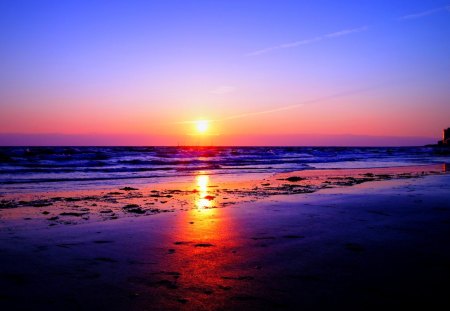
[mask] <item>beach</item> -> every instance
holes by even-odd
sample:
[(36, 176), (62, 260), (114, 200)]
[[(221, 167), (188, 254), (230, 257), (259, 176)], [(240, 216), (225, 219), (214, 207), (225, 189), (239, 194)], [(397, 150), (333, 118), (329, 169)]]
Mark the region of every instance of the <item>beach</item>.
[(0, 311), (219, 311), (274, 310), (313, 311), (450, 310), (450, 45), (449, 0), (338, 1), (218, 1), (80, 1), (0, 1)]
[(6, 310), (23, 309), (70, 310), (261, 310), (284, 309), (298, 310), (349, 309), (353, 310), (447, 305), (450, 274), (450, 176), (441, 165), (393, 168), (304, 171), (276, 174), (267, 178), (233, 181), (195, 176), (188, 182), (152, 185), (147, 188), (120, 187), (115, 189), (15, 195), (6, 193), (1, 196), (3, 207), (0, 211), (0, 306)]

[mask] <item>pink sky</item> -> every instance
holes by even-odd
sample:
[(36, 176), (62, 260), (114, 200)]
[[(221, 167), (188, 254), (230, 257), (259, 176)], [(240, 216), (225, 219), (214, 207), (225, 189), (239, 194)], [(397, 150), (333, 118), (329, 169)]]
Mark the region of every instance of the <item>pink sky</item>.
[[(390, 1), (361, 4), (345, 1), (338, 5), (323, 6), (312, 2), (287, 1), (282, 6), (270, 1), (250, 1), (245, 5), (224, 1), (207, 4), (197, 1), (168, 5), (163, 1), (122, 4), (61, 4), (44, 6), (30, 2), (27, 6), (11, 3), (0, 7), (5, 12), (0, 37), (0, 144), (67, 145), (174, 145), (179, 144), (252, 145), (418, 145), (439, 140), (442, 129), (450, 126), (450, 29), (448, 3), (437, 1)], [(200, 137), (191, 122), (198, 119), (212, 120), (205, 137)]]

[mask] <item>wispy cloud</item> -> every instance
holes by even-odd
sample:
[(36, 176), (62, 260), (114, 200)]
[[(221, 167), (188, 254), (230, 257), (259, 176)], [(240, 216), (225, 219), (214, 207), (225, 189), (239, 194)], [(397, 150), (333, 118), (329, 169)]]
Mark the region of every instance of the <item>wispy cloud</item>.
[[(284, 49), (294, 48), (318, 42), (323, 40), (328, 39), (336, 38), (348, 35), (362, 32), (367, 30), (370, 28), (367, 26), (360, 27), (351, 29), (346, 29), (339, 31), (323, 35), (308, 39), (291, 42), (265, 48), (251, 52), (246, 54), (246, 56), (257, 56)], [(445, 11), (450, 12), (450, 5), (445, 6), (420, 12), (399, 17), (398, 20), (405, 20), (421, 18), (427, 16), (440, 12)]]
[(321, 41), (325, 39), (330, 39), (364, 31), (368, 29), (368, 26), (359, 27), (351, 29), (347, 29), (327, 34), (308, 39), (297, 41), (282, 44), (275, 46), (269, 47), (252, 52), (246, 54), (246, 56), (257, 56), (278, 50), (285, 49), (294, 48), (302, 46), (307, 45)]
[(277, 50), (283, 49), (292, 48), (317, 42), (323, 39), (321, 38), (323, 37), (317, 37), (315, 38), (298, 41), (283, 44), (266, 48), (252, 52), (247, 54), (247, 56), (256, 56), (268, 53)]
[[(318, 103), (345, 97), (373, 90), (382, 87), (391, 83), (391, 81), (383, 83), (375, 84), (370, 86), (344, 91), (337, 93), (307, 100), (293, 104), (279, 107), (275, 107), (271, 109), (250, 112), (227, 116), (219, 119), (208, 119), (207, 122), (221, 122), (230, 120), (239, 119), (255, 116), (274, 113), (282, 111), (295, 109), (306, 105)], [(188, 120), (184, 121), (174, 122), (174, 124), (194, 124), (198, 121), (194, 120)]]
[(416, 13), (403, 16), (399, 18), (399, 20), (403, 20), (414, 19), (423, 17), (427, 16), (443, 11), (450, 11), (450, 5), (448, 5), (443, 7), (442, 7)]
[(383, 83), (357, 89), (350, 90), (337, 93), (303, 101), (295, 104), (264, 110), (246, 113), (229, 116), (223, 118), (219, 120), (211, 120), (214, 121), (223, 121), (237, 119), (266, 114), (270, 114), (276, 112), (295, 109), (301, 107), (305, 105), (323, 102), (353, 95), (373, 90), (380, 87), (386, 85)]
[(218, 95), (222, 95), (231, 93), (236, 91), (236, 87), (232, 86), (224, 85), (220, 86), (218, 86), (218, 87), (210, 91), (209, 93)]
[(361, 27), (352, 29), (348, 29), (332, 33), (325, 35), (325, 37), (329, 38), (333, 38), (347, 35), (360, 32), (365, 31), (368, 29), (368, 26), (365, 26)]

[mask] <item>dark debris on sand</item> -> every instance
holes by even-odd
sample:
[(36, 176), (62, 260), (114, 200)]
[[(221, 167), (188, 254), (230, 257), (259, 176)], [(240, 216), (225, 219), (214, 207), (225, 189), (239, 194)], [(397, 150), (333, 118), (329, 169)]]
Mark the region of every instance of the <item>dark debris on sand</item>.
[(18, 207), (18, 205), (16, 201), (12, 200), (1, 200), (0, 203), (0, 209), (5, 209), (14, 208)]
[(132, 191), (139, 190), (139, 189), (127, 186), (127, 187), (120, 188), (119, 190), (128, 191)]
[(81, 217), (90, 213), (85, 212), (64, 212), (59, 214), (61, 216), (68, 216)]

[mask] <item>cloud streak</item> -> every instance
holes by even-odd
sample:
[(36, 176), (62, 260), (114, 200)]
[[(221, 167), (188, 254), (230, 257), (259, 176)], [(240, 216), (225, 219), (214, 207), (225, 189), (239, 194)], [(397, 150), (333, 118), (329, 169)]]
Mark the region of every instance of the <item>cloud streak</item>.
[[(286, 43), (257, 50), (246, 54), (246, 56), (258, 56), (280, 50), (294, 48), (315, 43), (322, 41), (326, 39), (331, 39), (349, 35), (362, 32), (369, 29), (368, 25), (356, 28), (350, 29), (346, 29), (339, 31), (323, 35), (308, 39)], [(416, 19), (432, 15), (439, 12), (446, 11), (450, 12), (450, 5), (448, 5), (443, 7), (432, 9), (416, 13), (402, 16), (396, 20), (405, 20)]]
[(378, 84), (380, 85), (375, 85), (363, 88), (341, 92), (321, 97), (304, 101), (299, 103), (285, 106), (266, 110), (246, 113), (230, 116), (217, 120), (211, 120), (214, 121), (224, 121), (238, 119), (266, 114), (270, 114), (276, 112), (295, 109), (301, 107), (305, 105), (317, 103), (326, 101), (357, 94), (368, 91), (372, 90), (381, 86), (383, 84)]
[(283, 44), (262, 49), (246, 54), (248, 56), (256, 56), (268, 53), (276, 50), (292, 48), (317, 42), (322, 40), (322, 37), (317, 37), (315, 38), (298, 41)]
[(352, 29), (348, 29), (332, 33), (325, 35), (325, 37), (330, 38), (334, 38), (343, 36), (351, 34), (356, 33), (362, 32), (368, 30), (368, 26), (365, 26), (361, 27)]
[[(295, 109), (301, 107), (305, 105), (323, 102), (357, 94), (364, 92), (370, 91), (388, 84), (389, 83), (382, 83), (374, 85), (357, 89), (345, 91), (325, 96), (307, 100), (295, 104), (264, 110), (245, 113), (238, 114), (218, 119), (210, 119), (206, 121), (213, 122), (221, 122), (225, 121), (245, 118), (255, 116), (274, 113), (282, 111)], [(175, 124), (193, 124), (197, 122), (196, 120), (190, 120), (186, 121), (173, 122)]]
[(246, 54), (246, 56), (257, 56), (268, 53), (278, 50), (294, 48), (315, 43), (327, 39), (331, 39), (340, 37), (348, 35), (365, 31), (369, 28), (367, 26), (360, 27), (351, 29), (346, 29), (339, 31), (308, 39), (297, 41), (282, 44), (275, 46), (269, 47), (252, 52)]
[(421, 18), (427, 16), (440, 12), (445, 10), (450, 11), (450, 5), (446, 5), (448, 6), (433, 9), (416, 13), (403, 16), (398, 19), (401, 20), (405, 20)]

